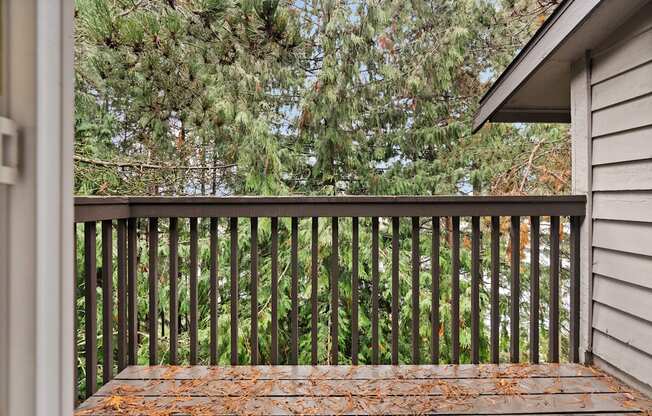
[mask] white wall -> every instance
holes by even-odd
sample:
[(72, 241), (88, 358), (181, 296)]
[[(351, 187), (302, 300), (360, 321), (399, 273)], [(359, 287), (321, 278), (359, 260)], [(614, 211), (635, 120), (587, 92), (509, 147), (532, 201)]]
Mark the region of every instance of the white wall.
[(611, 35), (606, 42), (593, 50), (583, 59), (574, 64), (571, 84), (573, 151), (573, 192), (588, 194), (587, 218), (582, 228), (582, 342), (594, 363), (642, 389), (652, 392), (652, 276), (652, 131), (652, 1)]
[(0, 322), (0, 415), (67, 415), (72, 413), (72, 326), (73, 322), (72, 295), (72, 175), (73, 109), (72, 34), (73, 0), (3, 0), (3, 81), (0, 103), (0, 115), (13, 119), (19, 127), (20, 147), (20, 171), (17, 183), (0, 192), (5, 219), (5, 234), (0, 239), (0, 258), (4, 260), (0, 269), (0, 286), (4, 311)]
[(652, 392), (652, 347), (649, 336), (652, 332), (652, 189), (652, 2), (612, 34), (607, 42), (592, 51), (591, 74), (591, 120), (593, 213), (593, 293), (593, 352), (596, 364), (611, 368), (615, 368), (647, 390)]

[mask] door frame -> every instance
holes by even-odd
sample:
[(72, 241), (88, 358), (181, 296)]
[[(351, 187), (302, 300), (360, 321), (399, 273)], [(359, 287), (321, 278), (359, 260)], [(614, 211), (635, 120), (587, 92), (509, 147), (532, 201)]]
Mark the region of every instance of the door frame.
[(7, 263), (0, 269), (0, 288), (4, 288), (4, 296), (0, 295), (4, 313), (0, 322), (0, 385), (0, 415), (70, 415), (73, 410), (73, 321), (74, 317), (73, 242), (73, 170), (74, 112), (73, 32), (74, 0), (2, 0), (2, 65), (3, 79), (0, 114), (15, 121), (18, 127), (19, 151), (17, 181), (12, 185), (4, 185), (6, 209), (5, 236), (0, 238), (0, 248)]

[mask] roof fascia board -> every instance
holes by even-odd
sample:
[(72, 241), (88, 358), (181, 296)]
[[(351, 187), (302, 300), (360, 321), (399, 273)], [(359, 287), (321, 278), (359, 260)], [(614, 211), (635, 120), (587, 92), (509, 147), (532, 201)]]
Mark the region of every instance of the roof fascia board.
[(570, 111), (566, 108), (548, 108), (544, 109), (540, 108), (503, 108), (492, 116), (492, 121), (510, 123), (517, 122), (548, 123), (570, 123)]
[(473, 132), (477, 132), (494, 114), (543, 63), (577, 28), (596, 8), (603, 0), (581, 0), (571, 1), (559, 7), (564, 7), (559, 13), (552, 16), (549, 24), (545, 24), (508, 67), (481, 100), (480, 106), (474, 118), (473, 125)]

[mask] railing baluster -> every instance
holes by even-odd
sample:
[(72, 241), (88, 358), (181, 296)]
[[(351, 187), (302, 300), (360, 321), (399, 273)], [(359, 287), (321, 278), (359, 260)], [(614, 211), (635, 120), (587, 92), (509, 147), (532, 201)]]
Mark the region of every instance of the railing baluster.
[(520, 336), (519, 311), (520, 311), (520, 217), (512, 215), (511, 220), (511, 290), (510, 333), (510, 359), (512, 363), (518, 363), (520, 358), (519, 346)]
[(319, 230), (318, 217), (312, 217), (311, 242), (311, 322), (311, 361), (312, 365), (317, 365), (318, 359), (318, 302), (318, 266), (319, 262), (318, 255), (318, 236)]
[(352, 333), (351, 346), (351, 357), (353, 366), (358, 364), (358, 344), (359, 340), (358, 315), (358, 291), (359, 285), (358, 266), (359, 244), (359, 222), (357, 217), (352, 217), (352, 275), (351, 288), (352, 294), (351, 303), (352, 307), (351, 314), (351, 329)]
[(379, 221), (378, 217), (373, 217), (372, 220), (372, 364), (377, 365), (379, 364)]
[(127, 279), (126, 275), (127, 271), (126, 240), (126, 229), (127, 225), (125, 219), (119, 219), (117, 223), (117, 289), (118, 293), (117, 297), (118, 309), (117, 357), (118, 372), (122, 371), (127, 366)]
[(113, 298), (112, 287), (113, 279), (112, 258), (113, 254), (112, 245), (112, 220), (104, 220), (102, 224), (102, 315), (103, 325), (102, 329), (103, 349), (103, 383), (106, 383), (112, 379), (113, 373), (113, 345), (112, 347), (113, 331), (112, 319), (113, 313)]
[(420, 228), (419, 217), (412, 217), (412, 228), (411, 232), (412, 242), (411, 246), (412, 250), (412, 305), (411, 329), (412, 335), (412, 364), (420, 364), (419, 334), (419, 313), (420, 315), (419, 300), (420, 270), (420, 238), (419, 234)]
[(251, 346), (252, 350), (251, 357), (251, 365), (258, 365), (258, 282), (258, 218), (252, 217), (250, 221), (251, 233)]
[(157, 335), (158, 300), (158, 287), (157, 283), (158, 278), (157, 267), (158, 243), (158, 218), (152, 216), (149, 220), (149, 273), (148, 277), (149, 291), (149, 314), (148, 318), (149, 328), (149, 361), (150, 365), (158, 365), (157, 344), (158, 340)]
[(399, 217), (392, 217), (392, 262), (391, 264), (392, 270), (391, 291), (392, 289), (391, 310), (391, 361), (392, 365), (398, 365), (398, 360), (399, 320), (399, 249), (400, 251), (399, 242)]
[(480, 291), (481, 273), (480, 266), (481, 262), (480, 255), (480, 241), (481, 237), (480, 224), (480, 217), (474, 216), (472, 219), (472, 263), (471, 302), (471, 313), (472, 317), (471, 328), (471, 364), (479, 364), (480, 350), (479, 352), (480, 340)]
[(534, 364), (539, 364), (539, 304), (540, 296), (539, 291), (540, 269), (539, 260), (540, 262), (540, 219), (537, 215), (530, 218), (531, 235), (530, 264), (530, 309), (531, 313), (530, 320), (530, 362)]
[(72, 401), (74, 406), (77, 407), (78, 390), (77, 381), (78, 376), (79, 376), (77, 368), (77, 357), (78, 353), (77, 348), (77, 291), (78, 287), (77, 282), (77, 224), (75, 221), (72, 225), (72, 252), (73, 260), (72, 267), (73, 265), (72, 278), (73, 287), (72, 308), (73, 313), (72, 320), (72, 360), (73, 364), (72, 377)]
[(178, 354), (177, 350), (178, 338), (178, 266), (178, 220), (175, 216), (169, 219), (169, 269), (170, 291), (169, 299), (170, 305), (170, 322), (169, 326), (170, 334), (170, 362), (173, 366), (178, 364)]
[(500, 217), (494, 216), (491, 219), (491, 306), (490, 315), (491, 313), (490, 323), (491, 329), (490, 350), (491, 362), (495, 364), (499, 363), (500, 320), (499, 313), (499, 295), (500, 261)]
[(230, 350), (231, 365), (238, 365), (238, 304), (239, 300), (238, 279), (238, 218), (233, 216), (230, 220), (230, 242), (231, 248), (230, 271), (230, 306), (231, 346)]
[(163, 312), (164, 311), (159, 311), (160, 323), (160, 330), (161, 328), (160, 334), (163, 339), (165, 336), (165, 316)]
[(138, 321), (137, 298), (137, 265), (138, 261), (137, 234), (137, 218), (129, 218), (127, 223), (128, 227), (127, 233), (128, 243), (128, 267), (127, 271), (128, 285), (128, 339), (129, 365), (134, 365), (137, 363), (138, 341)]
[(452, 272), (451, 293), (452, 309), (451, 313), (452, 317), (451, 330), (452, 336), (452, 364), (459, 364), (460, 358), (460, 339), (459, 335), (460, 329), (460, 247), (460, 237), (459, 233), (460, 227), (460, 221), (459, 217), (452, 217)]
[(218, 254), (219, 250), (218, 241), (218, 219), (213, 216), (210, 220), (210, 276), (210, 365), (218, 365), (218, 359), (217, 348), (218, 342)]
[(189, 298), (190, 308), (189, 312), (190, 318), (189, 335), (190, 341), (190, 351), (189, 360), (191, 365), (196, 365), (198, 360), (197, 356), (198, 342), (198, 293), (197, 289), (198, 281), (198, 219), (193, 217), (189, 219), (190, 227), (190, 259), (189, 282)]
[(270, 360), (272, 365), (278, 365), (278, 218), (272, 216), (271, 221), (271, 355)]
[(86, 378), (86, 396), (89, 397), (94, 394), (97, 388), (97, 348), (96, 344), (97, 334), (97, 289), (96, 250), (96, 222), (84, 222), (84, 250), (85, 256), (84, 260), (85, 276), (85, 344)]
[(331, 365), (338, 365), (339, 346), (338, 343), (338, 316), (339, 294), (338, 281), (339, 283), (339, 248), (338, 243), (339, 239), (338, 224), (338, 217), (332, 217), (332, 242), (331, 265), (331, 343)]
[(431, 259), (431, 280), (432, 278), (431, 300), (431, 364), (439, 364), (439, 360), (440, 342), (439, 338), (440, 316), (439, 312), (440, 298), (440, 217), (432, 217), (432, 236)]
[(573, 215), (570, 219), (570, 241), (571, 245), (570, 250), (570, 303), (569, 344), (570, 348), (569, 361), (573, 363), (579, 363), (579, 342), (580, 320), (580, 226), (581, 218)]
[(552, 363), (559, 363), (559, 285), (560, 251), (560, 220), (558, 216), (552, 216), (550, 219), (550, 276), (549, 288), (550, 286), (550, 306), (549, 310), (550, 314), (549, 319), (549, 352), (548, 361)]
[(298, 218), (292, 216), (291, 223), (291, 353), (290, 364), (295, 365), (298, 363)]
[(77, 223), (73, 223), (73, 306), (73, 366), (73, 403), (76, 408), (79, 399), (78, 372), (78, 350), (77, 346), (78, 316), (77, 304), (78, 290), (78, 267), (77, 260), (78, 262), (77, 249)]

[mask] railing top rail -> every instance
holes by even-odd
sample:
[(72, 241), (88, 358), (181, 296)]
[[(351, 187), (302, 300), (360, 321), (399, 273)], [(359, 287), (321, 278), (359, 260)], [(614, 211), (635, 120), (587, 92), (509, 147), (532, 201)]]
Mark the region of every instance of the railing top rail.
[(495, 216), (530, 215), (581, 216), (585, 214), (586, 197), (582, 195), (566, 196), (290, 196), (268, 197), (247, 196), (223, 197), (75, 197), (75, 222), (145, 217), (328, 217), (334, 216), (347, 217), (469, 216)]
[(456, 195), (450, 196), (351, 196), (228, 196), (224, 197), (208, 196), (75, 196), (75, 205), (89, 205), (123, 203), (136, 204), (163, 204), (174, 203), (193, 204), (197, 203), (222, 204), (240, 204), (244, 203), (259, 204), (279, 203), (284, 204), (305, 204), (336, 203), (343, 204), (374, 203), (382, 204), (389, 203), (403, 204), (408, 203), (446, 203), (455, 202), (478, 203), (532, 203), (543, 202), (547, 203), (556, 202), (586, 202), (586, 197), (582, 195), (536, 196), (462, 196)]

